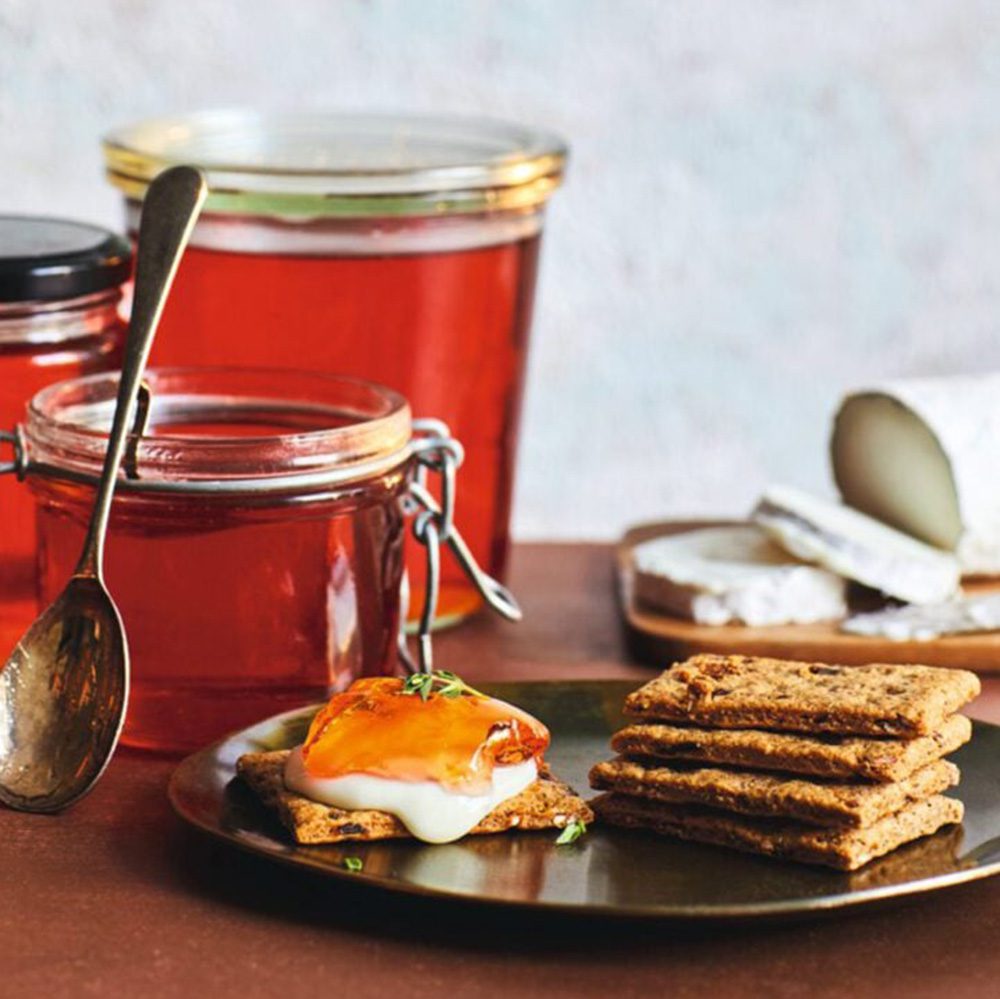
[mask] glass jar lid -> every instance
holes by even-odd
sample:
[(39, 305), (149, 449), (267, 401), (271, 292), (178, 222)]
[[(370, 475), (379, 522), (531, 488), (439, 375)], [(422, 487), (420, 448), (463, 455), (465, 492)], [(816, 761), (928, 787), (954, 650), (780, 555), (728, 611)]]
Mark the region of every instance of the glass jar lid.
[[(409, 405), (397, 392), (356, 378), (270, 369), (169, 368), (147, 371), (150, 402), (145, 434), (130, 452), (120, 489), (157, 492), (242, 493), (305, 492), (357, 482), (393, 471), (409, 460), (412, 424)], [(118, 373), (107, 373), (68, 380), (40, 390), (31, 400), (22, 434), (28, 474), (92, 482), (100, 475), (117, 393)]]
[(561, 181), (567, 153), (564, 142), (549, 132), (499, 121), (474, 117), (304, 112), (279, 113), (244, 110), (214, 110), (182, 116), (150, 119), (112, 131), (103, 142), (108, 178), (131, 199), (141, 199), (150, 180), (168, 166), (187, 162), (207, 172), (210, 190), (205, 210), (255, 215), (365, 217), (403, 215), (433, 215), (536, 207), (544, 202)]
[(131, 266), (131, 247), (125, 238), (97, 226), (54, 218), (0, 214), (0, 304), (66, 301), (116, 288), (129, 278)]

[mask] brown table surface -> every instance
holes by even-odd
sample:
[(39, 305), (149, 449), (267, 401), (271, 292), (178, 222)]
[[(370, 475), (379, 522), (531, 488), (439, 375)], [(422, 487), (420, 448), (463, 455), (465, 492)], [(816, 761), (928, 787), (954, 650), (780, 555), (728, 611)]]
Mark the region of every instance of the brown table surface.
[[(139, 996), (435, 996), (641, 996), (939, 996), (1000, 995), (1000, 878), (964, 886), (921, 900), (802, 924), (766, 924), (687, 931), (655, 925), (615, 925), (583, 920), (545, 920), (463, 906), (440, 905), (316, 881), (211, 841), (183, 825), (170, 811), (163, 793), (172, 762), (121, 752), (98, 788), (67, 815), (47, 818), (0, 812), (0, 996), (134, 995)], [(612, 593), (612, 550), (602, 545), (522, 545), (515, 550), (511, 581), (525, 608), (526, 621), (517, 627), (481, 618), (440, 638), (439, 659), (471, 678), (646, 678), (650, 670), (628, 663)], [(989, 680), (972, 714), (1000, 722), (1000, 678)]]

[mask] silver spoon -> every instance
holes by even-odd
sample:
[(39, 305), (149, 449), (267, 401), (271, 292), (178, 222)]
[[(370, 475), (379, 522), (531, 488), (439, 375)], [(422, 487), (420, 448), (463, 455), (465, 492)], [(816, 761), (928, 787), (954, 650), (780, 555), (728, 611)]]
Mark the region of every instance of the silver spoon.
[(133, 305), (112, 427), (88, 532), (78, 564), (66, 588), (25, 633), (0, 673), (0, 803), (29, 812), (55, 812), (63, 809), (91, 790), (111, 759), (124, 721), (129, 689), (129, 654), (121, 617), (103, 581), (103, 551), (113, 495), (150, 348), (177, 266), (207, 192), (203, 176), (194, 168), (178, 166), (161, 173), (150, 185), (144, 199), (139, 233)]

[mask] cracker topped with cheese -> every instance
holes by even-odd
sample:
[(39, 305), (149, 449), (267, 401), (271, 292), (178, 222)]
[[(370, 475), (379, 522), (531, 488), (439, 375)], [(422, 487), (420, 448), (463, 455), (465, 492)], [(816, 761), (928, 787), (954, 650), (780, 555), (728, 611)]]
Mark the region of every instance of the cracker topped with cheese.
[(431, 843), (450, 842), (468, 834), (583, 826), (593, 818), (589, 807), (565, 784), (555, 778), (543, 760), (551, 737), (543, 724), (519, 708), (474, 690), (453, 674), (441, 672), (407, 678), (364, 678), (333, 698), (314, 718), (304, 744), (291, 750), (246, 754), (239, 759), (236, 771), (267, 807), (273, 808), (298, 842), (314, 844), (411, 836)]
[[(282, 823), (300, 844), (316, 844), (408, 838), (412, 835), (405, 825), (392, 813), (376, 809), (344, 809), (318, 802), (288, 789), (283, 778), (290, 750), (246, 754), (237, 763), (237, 773), (266, 806), (274, 810)], [(565, 828), (572, 823), (591, 823), (593, 814), (571, 787), (561, 781), (543, 763), (536, 780), (518, 794), (500, 803), (469, 831), (469, 835), (481, 835), (515, 830), (528, 831)]]

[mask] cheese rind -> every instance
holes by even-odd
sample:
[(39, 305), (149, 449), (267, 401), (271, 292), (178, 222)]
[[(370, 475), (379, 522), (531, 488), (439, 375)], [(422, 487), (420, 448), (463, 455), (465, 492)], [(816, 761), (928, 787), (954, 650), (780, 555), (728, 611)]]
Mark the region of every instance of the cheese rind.
[(848, 394), (839, 407), (831, 440), (831, 457), (835, 481), (846, 503), (923, 540), (954, 551), (966, 575), (1000, 574), (1000, 506), (995, 495), (1000, 471), (1000, 372), (982, 375), (898, 380)]
[(755, 626), (822, 621), (840, 618), (846, 611), (844, 581), (834, 574), (792, 558), (752, 524), (698, 529), (652, 540), (636, 546), (633, 553), (635, 596), (643, 603), (702, 624), (717, 625), (740, 623)]
[(789, 487), (775, 486), (767, 489), (751, 518), (786, 550), (799, 558), (817, 563), (840, 575), (910, 603), (934, 603), (947, 600), (958, 593), (960, 576), (957, 560), (949, 554), (924, 544), (865, 515), (835, 502), (821, 499)]

